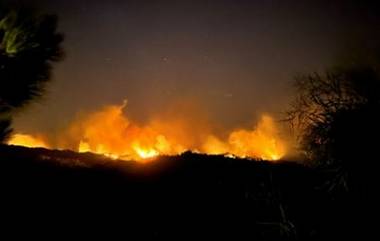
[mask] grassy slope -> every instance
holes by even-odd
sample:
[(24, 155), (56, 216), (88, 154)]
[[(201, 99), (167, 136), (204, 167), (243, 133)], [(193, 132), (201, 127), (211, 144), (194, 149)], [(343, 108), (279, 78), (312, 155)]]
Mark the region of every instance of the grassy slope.
[(125, 237), (134, 237), (154, 239), (216, 238), (270, 240), (325, 240), (329, 238), (341, 237), (347, 223), (345, 202), (332, 200), (326, 192), (318, 188), (322, 182), (322, 173), (295, 163), (273, 163), (186, 153), (180, 156), (170, 157), (162, 157), (146, 165), (134, 162), (114, 161), (92, 154), (80, 154), (68, 151), (56, 151), (18, 147), (0, 146), (1, 174), (3, 208), (10, 227), (22, 227), (41, 222), (42, 227), (53, 223), (60, 222), (55, 228), (72, 231), (89, 224), (92, 234), (112, 228), (112, 233), (118, 232)]

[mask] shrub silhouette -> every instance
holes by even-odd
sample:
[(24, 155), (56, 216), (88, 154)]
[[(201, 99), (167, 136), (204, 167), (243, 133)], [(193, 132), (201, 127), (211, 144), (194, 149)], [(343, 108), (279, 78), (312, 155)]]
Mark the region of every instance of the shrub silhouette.
[(52, 63), (61, 60), (63, 56), (61, 45), (64, 36), (56, 32), (57, 24), (57, 17), (53, 15), (41, 15), (31, 10), (26, 9), (10, 10), (5, 10), (4, 8), (0, 10), (0, 105), (0, 116), (1, 120), (0, 133), (0, 142), (5, 140), (10, 133), (11, 116), (14, 111), (23, 107), (30, 102), (43, 94), (45, 87), (45, 83), (51, 79), (51, 75)]
[(0, 140), (6, 140), (11, 133), (12, 131), (11, 125), (11, 121), (10, 117), (3, 117), (1, 118), (0, 119)]
[(380, 131), (380, 76), (376, 66), (352, 66), (348, 68), (338, 68), (326, 71), (323, 75), (317, 73), (295, 77), (296, 96), (287, 115), (288, 120), (299, 130), (301, 148), (308, 158), (322, 165), (332, 167), (338, 171), (333, 183), (332, 187), (342, 183), (348, 189), (348, 182), (355, 185), (370, 176), (372, 164), (370, 160), (376, 157), (376, 146)]

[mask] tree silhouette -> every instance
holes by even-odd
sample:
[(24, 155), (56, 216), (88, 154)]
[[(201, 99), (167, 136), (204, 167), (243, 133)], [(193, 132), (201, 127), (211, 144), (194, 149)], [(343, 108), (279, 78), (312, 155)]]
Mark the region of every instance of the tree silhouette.
[(308, 158), (319, 164), (336, 167), (339, 171), (334, 184), (341, 183), (347, 187), (348, 180), (356, 182), (366, 176), (371, 168), (371, 160), (376, 157), (377, 139), (380, 134), (380, 76), (377, 66), (351, 66), (347, 68), (337, 68), (327, 71), (323, 74), (316, 73), (295, 77), (296, 96), (287, 114), (287, 118), (299, 130), (301, 148)]
[(63, 40), (63, 36), (56, 32), (57, 26), (57, 17), (54, 15), (42, 15), (28, 9), (11, 10), (7, 11), (3, 9), (0, 13), (0, 123), (0, 142), (5, 141), (11, 131), (10, 127), (12, 114), (15, 110), (21, 108), (44, 93), (45, 85), (51, 78), (51, 74), (52, 64), (62, 59), (63, 55), (61, 44)]

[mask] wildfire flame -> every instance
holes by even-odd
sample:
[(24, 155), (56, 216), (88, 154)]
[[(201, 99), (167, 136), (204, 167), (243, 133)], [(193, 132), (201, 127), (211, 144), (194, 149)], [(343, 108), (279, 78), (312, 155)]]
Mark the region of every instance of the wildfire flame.
[(227, 153), (236, 156), (245, 158), (248, 157), (259, 158), (267, 160), (277, 160), (284, 156), (286, 151), (284, 142), (278, 137), (276, 125), (272, 118), (268, 115), (263, 115), (255, 129), (249, 130), (239, 129), (230, 133), (228, 138), (225, 142), (220, 140), (216, 137), (212, 136), (211, 135), (205, 144), (203, 149), (206, 153), (219, 154)]
[[(285, 141), (279, 136), (279, 132), (275, 122), (269, 115), (263, 115), (258, 122), (252, 129), (236, 129), (227, 134), (224, 139), (203, 126), (207, 125), (198, 123), (194, 119), (172, 117), (168, 119), (153, 119), (145, 125), (139, 125), (127, 118), (123, 111), (127, 105), (126, 101), (121, 105), (113, 105), (107, 106), (100, 110), (83, 116), (74, 121), (63, 136), (62, 146), (74, 149), (80, 152), (92, 152), (104, 155), (113, 159), (131, 159), (143, 161), (161, 155), (174, 155), (182, 153), (188, 150), (210, 154), (221, 154), (232, 157), (244, 157), (259, 158), (267, 160), (278, 160), (286, 154), (286, 148)], [(21, 134), (15, 134), (8, 144), (22, 145), (32, 147), (38, 146), (49, 147), (42, 140)]]
[(42, 138), (29, 135), (25, 134), (16, 134), (12, 136), (8, 142), (9, 145), (13, 145), (22, 146), (33, 148), (40, 147), (45, 148), (49, 148), (49, 147)]

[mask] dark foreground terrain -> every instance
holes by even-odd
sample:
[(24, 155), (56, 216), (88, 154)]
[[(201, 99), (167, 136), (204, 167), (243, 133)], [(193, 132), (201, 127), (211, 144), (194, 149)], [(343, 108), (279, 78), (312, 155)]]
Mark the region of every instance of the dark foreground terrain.
[(223, 238), (227, 240), (317, 240), (344, 239), (360, 230), (356, 223), (369, 222), (369, 220), (353, 221), (357, 210), (347, 193), (331, 194), (324, 186), (325, 180), (329, 178), (329, 173), (294, 163), (275, 163), (229, 158), (188, 153), (173, 157), (162, 157), (152, 162), (144, 164), (124, 161), (114, 161), (92, 154), (80, 154), (68, 151), (54, 151), (42, 149), (31, 149), (20, 147), (0, 146), (1, 174), (1, 234), (9, 233), (14, 237), (25, 235), (29, 237), (36, 235), (47, 235), (52, 241), (67, 235), (73, 239), (78, 238), (76, 232), (108, 240), (116, 236), (123, 240), (166, 240), (170, 239), (183, 240), (215, 240)]

